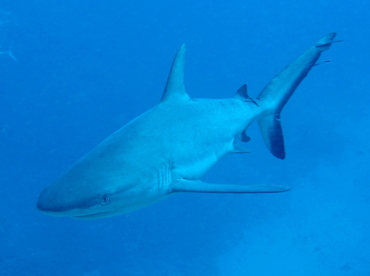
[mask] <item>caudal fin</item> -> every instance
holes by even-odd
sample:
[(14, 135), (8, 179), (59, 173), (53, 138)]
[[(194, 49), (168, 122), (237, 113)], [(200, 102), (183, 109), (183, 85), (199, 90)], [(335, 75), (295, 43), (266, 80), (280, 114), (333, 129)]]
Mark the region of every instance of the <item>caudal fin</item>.
[(322, 52), (329, 49), (334, 40), (336, 33), (330, 33), (325, 36), (316, 43), (285, 68), (269, 82), (261, 92), (258, 97), (260, 104), (266, 111), (258, 120), (258, 123), (264, 140), (271, 153), (278, 158), (283, 159), (285, 158), (285, 151), (282, 128), (280, 121), (280, 112), (298, 86), (318, 60)]

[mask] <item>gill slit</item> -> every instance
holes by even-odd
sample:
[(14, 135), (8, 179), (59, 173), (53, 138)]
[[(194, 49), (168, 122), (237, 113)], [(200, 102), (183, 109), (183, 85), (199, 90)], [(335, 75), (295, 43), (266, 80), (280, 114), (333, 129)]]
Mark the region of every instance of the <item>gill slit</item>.
[(158, 182), (157, 180), (158, 189), (160, 190), (164, 190), (169, 189), (169, 186), (172, 181), (172, 176), (171, 171), (172, 165), (168, 162), (167, 162), (163, 164), (157, 172)]

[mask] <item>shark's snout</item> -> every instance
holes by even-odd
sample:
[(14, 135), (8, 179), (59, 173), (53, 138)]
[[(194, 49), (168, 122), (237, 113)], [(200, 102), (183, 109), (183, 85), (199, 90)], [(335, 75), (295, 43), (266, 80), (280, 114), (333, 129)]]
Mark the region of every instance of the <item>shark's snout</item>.
[(37, 201), (36, 205), (39, 210), (47, 214), (55, 216), (69, 216), (77, 211), (85, 210), (89, 208), (93, 204), (92, 199), (80, 198), (76, 198), (70, 195), (69, 196), (49, 186), (43, 189)]
[(66, 183), (57, 181), (42, 190), (37, 201), (36, 206), (39, 210), (48, 215), (62, 217), (73, 217), (90, 216), (97, 213), (107, 213), (109, 210), (110, 197), (106, 194), (94, 193), (83, 193), (79, 190), (70, 189), (70, 185), (65, 185)]
[(47, 200), (45, 200), (44, 191), (44, 189), (39, 196), (39, 197), (36, 204), (37, 209), (44, 212), (47, 212), (51, 210), (50, 205), (49, 205)]
[(39, 210), (46, 213), (56, 213), (66, 211), (69, 209), (65, 204), (64, 207), (60, 199), (57, 195), (53, 194), (53, 192), (47, 187), (48, 188), (44, 188), (40, 194), (36, 205)]

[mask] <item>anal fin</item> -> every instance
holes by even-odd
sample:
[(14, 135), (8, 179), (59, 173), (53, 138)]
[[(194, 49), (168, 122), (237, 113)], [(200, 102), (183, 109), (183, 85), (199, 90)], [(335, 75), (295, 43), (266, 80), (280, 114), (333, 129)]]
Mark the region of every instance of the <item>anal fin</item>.
[(290, 190), (290, 188), (286, 186), (270, 185), (263, 185), (265, 184), (257, 185), (246, 185), (224, 184), (211, 184), (207, 183), (197, 180), (192, 180), (180, 179), (175, 181), (171, 184), (172, 186), (172, 192), (186, 192), (209, 193), (272, 193), (285, 192)]
[(245, 130), (241, 133), (240, 138), (242, 142), (248, 142), (252, 139), (246, 134), (246, 130)]

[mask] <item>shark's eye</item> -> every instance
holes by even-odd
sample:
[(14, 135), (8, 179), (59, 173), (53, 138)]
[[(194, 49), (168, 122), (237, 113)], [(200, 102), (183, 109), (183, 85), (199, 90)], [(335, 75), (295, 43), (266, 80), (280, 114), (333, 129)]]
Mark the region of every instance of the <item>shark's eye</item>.
[(103, 195), (101, 199), (101, 204), (104, 205), (108, 204), (108, 203), (110, 199), (108, 195)]

